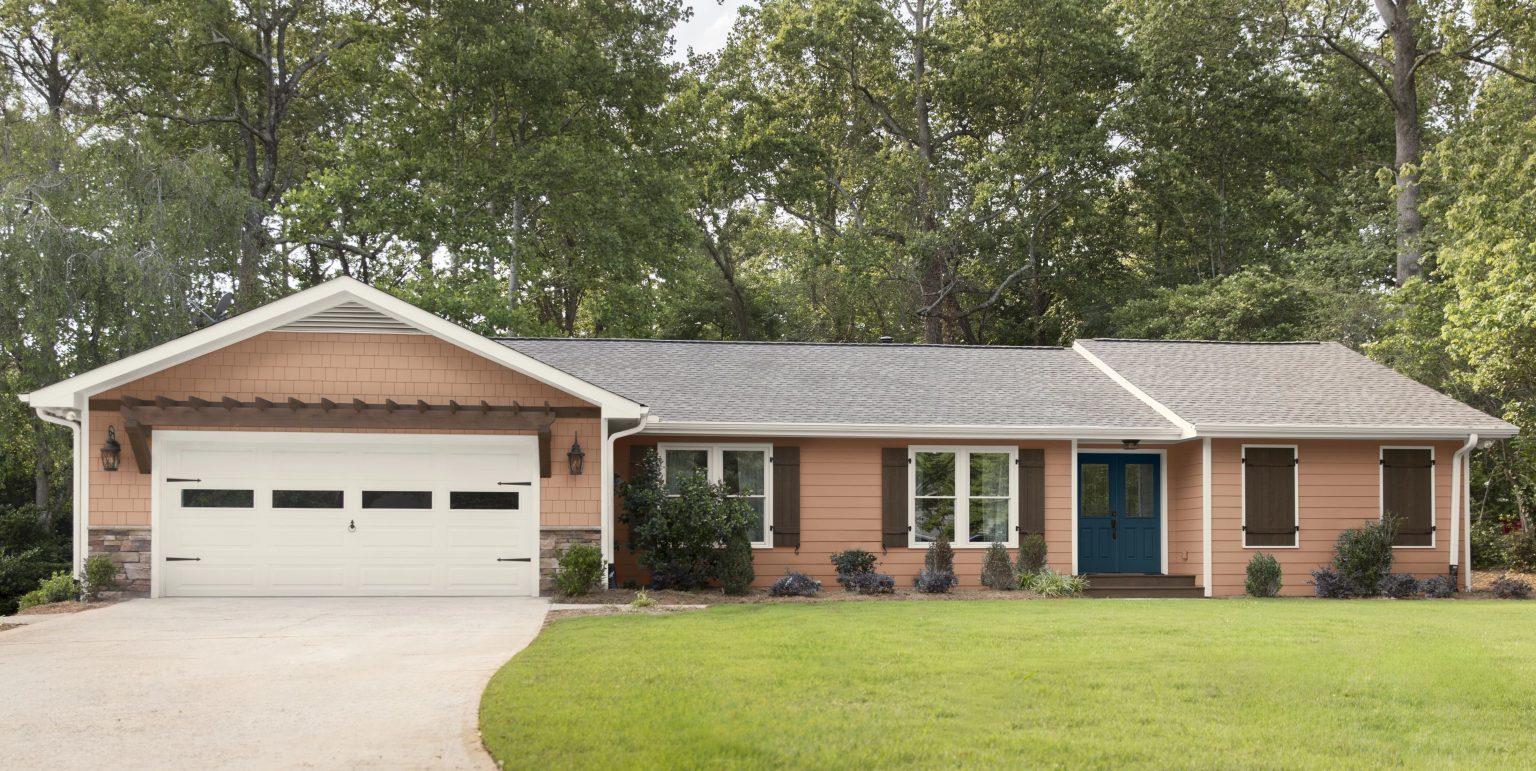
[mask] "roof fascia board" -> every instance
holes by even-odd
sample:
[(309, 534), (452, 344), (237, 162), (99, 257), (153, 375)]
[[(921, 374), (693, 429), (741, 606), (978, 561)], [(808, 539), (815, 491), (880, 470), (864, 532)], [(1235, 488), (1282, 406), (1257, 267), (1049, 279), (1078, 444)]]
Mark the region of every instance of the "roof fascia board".
[(1072, 349), (1117, 384), (1175, 425), (1180, 428), (1180, 438), (1192, 438), (1197, 435), (1194, 425), (1132, 383), (1117, 371), (1088, 350), (1078, 341), (1073, 341)]
[(82, 408), (89, 396), (182, 363), (284, 325), (292, 321), (348, 301), (361, 303), (464, 349), (518, 371), (544, 383), (600, 406), (612, 417), (636, 417), (644, 407), (445, 320), (350, 277), (341, 277), (289, 296), (169, 342), (46, 387), (25, 396), (32, 407)]
[(1129, 439), (1144, 441), (1174, 441), (1182, 438), (1178, 431), (1167, 428), (1134, 427), (1118, 428), (1099, 426), (1032, 426), (885, 424), (759, 423), (670, 422), (653, 418), (643, 433), (651, 435), (849, 437), (859, 438), (944, 439), (966, 438), (1018, 440), (1049, 440), (1094, 439), (1117, 442)]
[(1200, 424), (1197, 428), (1198, 436), (1217, 438), (1283, 438), (1287, 439), (1306, 438), (1331, 439), (1463, 439), (1471, 433), (1494, 439), (1507, 439), (1518, 435), (1518, 429), (1510, 425), (1508, 429), (1490, 430), (1485, 428), (1441, 426), (1363, 425), (1358, 426), (1246, 424)]

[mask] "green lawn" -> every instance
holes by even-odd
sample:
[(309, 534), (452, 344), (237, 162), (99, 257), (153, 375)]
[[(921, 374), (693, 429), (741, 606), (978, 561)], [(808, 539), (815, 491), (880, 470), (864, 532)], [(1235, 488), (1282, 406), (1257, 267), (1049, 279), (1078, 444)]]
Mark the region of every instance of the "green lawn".
[(1536, 602), (1494, 601), (1072, 601), (860, 602), (795, 605), (739, 605), (671, 615), (575, 618), (556, 622), (496, 675), (482, 700), (481, 726), (487, 748), (508, 768), (682, 768), (721, 767), (912, 768), (1056, 766), (1075, 767), (1527, 767), (1536, 760)]

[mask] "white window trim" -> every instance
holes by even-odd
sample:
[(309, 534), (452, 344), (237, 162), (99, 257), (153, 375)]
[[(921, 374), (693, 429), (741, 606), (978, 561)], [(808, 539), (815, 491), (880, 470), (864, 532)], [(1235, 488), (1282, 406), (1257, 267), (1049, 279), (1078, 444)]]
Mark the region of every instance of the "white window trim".
[(1438, 547), (1438, 533), (1437, 466), (1436, 449), (1433, 445), (1410, 446), (1384, 445), (1378, 449), (1378, 472), (1379, 476), (1378, 495), (1378, 520), (1384, 519), (1385, 509), (1385, 478), (1384, 451), (1389, 450), (1429, 450), (1431, 464), (1430, 473), (1430, 504), (1431, 544), (1424, 546), (1403, 546), (1393, 545), (1392, 549), (1432, 550)]
[(723, 451), (758, 451), (764, 454), (764, 501), (763, 526), (764, 540), (751, 542), (754, 549), (773, 549), (773, 478), (772, 445), (762, 444), (664, 443), (660, 443), (657, 448), (661, 463), (663, 484), (666, 479), (666, 461), (668, 450), (698, 450), (707, 452), (707, 463), (706, 478), (713, 484), (719, 484), (723, 476)]
[[(1300, 470), (1300, 459), (1299, 446), (1292, 444), (1241, 444), (1239, 460), (1240, 470), (1240, 503), (1242, 510), (1242, 534), (1243, 548), (1256, 550), (1273, 549), (1300, 549), (1299, 525), (1300, 515), (1300, 490), (1299, 486)], [(1293, 468), (1293, 504), (1294, 510), (1293, 523), (1296, 528), (1294, 544), (1289, 546), (1277, 545), (1251, 545), (1247, 543), (1246, 478), (1246, 464), (1244, 460), (1248, 448), (1291, 449), (1295, 460)]]
[(1008, 540), (1004, 543), (1007, 548), (1018, 548), (1019, 504), (1019, 476), (1018, 447), (1010, 445), (917, 445), (908, 447), (908, 531), (909, 549), (928, 549), (932, 542), (920, 542), (916, 540), (915, 510), (917, 497), (915, 455), (920, 452), (952, 452), (956, 454), (955, 507), (954, 537), (949, 542), (954, 549), (983, 549), (991, 547), (991, 542), (954, 541), (959, 535), (962, 521), (968, 523), (969, 503), (968, 486), (961, 484), (969, 480), (969, 460), (971, 452), (1007, 454), (1009, 473)]

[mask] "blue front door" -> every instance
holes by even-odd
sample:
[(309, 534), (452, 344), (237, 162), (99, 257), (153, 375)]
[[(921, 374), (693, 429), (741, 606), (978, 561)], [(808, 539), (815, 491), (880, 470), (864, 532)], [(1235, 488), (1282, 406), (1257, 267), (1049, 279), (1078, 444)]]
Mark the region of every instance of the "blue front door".
[(1160, 455), (1152, 454), (1118, 453), (1085, 453), (1079, 455), (1078, 476), (1079, 510), (1079, 571), (1083, 573), (1161, 573)]

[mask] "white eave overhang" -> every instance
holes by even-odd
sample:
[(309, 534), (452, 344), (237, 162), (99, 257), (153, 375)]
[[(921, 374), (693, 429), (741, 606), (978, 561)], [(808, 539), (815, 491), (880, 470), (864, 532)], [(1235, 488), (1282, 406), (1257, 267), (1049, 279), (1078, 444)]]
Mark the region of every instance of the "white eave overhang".
[(1500, 428), (1464, 426), (1366, 425), (1237, 424), (1218, 424), (1202, 423), (1195, 426), (1196, 436), (1216, 438), (1349, 439), (1427, 439), (1464, 440), (1472, 434), (1491, 439), (1507, 439), (1518, 435), (1518, 429), (1512, 425)]
[(1167, 427), (1039, 426), (880, 424), (701, 422), (697, 421), (672, 422), (654, 417), (643, 433), (647, 435), (765, 437), (828, 437), (918, 439), (1066, 440), (1077, 439), (1106, 440), (1171, 441), (1180, 439), (1183, 433), (1176, 427)]
[(196, 358), (260, 334), (292, 324), (345, 304), (361, 305), (574, 396), (598, 406), (608, 418), (639, 418), (645, 406), (599, 387), (443, 319), (359, 281), (344, 277), (307, 289), (177, 339), (21, 396), (35, 410), (82, 410), (90, 396)]

